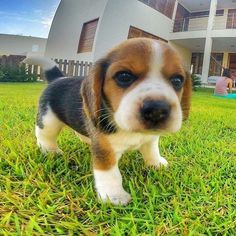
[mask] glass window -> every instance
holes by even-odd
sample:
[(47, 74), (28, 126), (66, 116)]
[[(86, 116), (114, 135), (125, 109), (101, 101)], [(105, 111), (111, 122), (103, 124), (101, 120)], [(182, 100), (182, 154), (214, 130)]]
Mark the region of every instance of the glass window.
[(149, 6), (165, 15), (170, 18), (172, 18), (175, 2), (175, 0), (138, 0)]

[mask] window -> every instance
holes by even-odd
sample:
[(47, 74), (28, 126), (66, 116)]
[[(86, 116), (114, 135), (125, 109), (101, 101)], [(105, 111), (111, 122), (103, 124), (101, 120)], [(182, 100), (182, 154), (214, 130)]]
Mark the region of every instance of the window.
[(223, 61), (223, 53), (212, 53), (211, 56), (210, 63), (209, 72), (209, 76), (213, 75), (218, 76), (222, 75), (221, 74)]
[(236, 9), (229, 9), (228, 12), (227, 21), (226, 28), (229, 29), (236, 29)]
[(175, 0), (138, 0), (149, 6), (160, 12), (170, 18), (172, 18), (175, 2)]
[[(223, 61), (223, 53), (213, 53), (211, 54), (209, 72), (209, 76), (213, 75), (216, 76), (220, 76), (221, 74), (222, 65)], [(192, 53), (192, 57), (191, 64), (193, 67), (193, 74), (202, 74), (203, 60), (204, 54), (202, 53)]]
[(178, 4), (176, 13), (174, 25), (173, 32), (177, 32), (186, 31), (188, 30), (189, 22), (189, 18), (190, 12), (180, 4)]
[(229, 68), (232, 70), (236, 70), (236, 54), (234, 53), (229, 53)]
[(193, 69), (192, 73), (195, 74), (200, 74), (202, 73), (203, 59), (204, 54), (202, 53), (192, 53), (191, 65), (193, 65)]
[[(193, 12), (189, 14), (190, 18), (197, 18), (208, 17), (209, 15), (209, 11), (203, 11), (199, 12)], [(215, 16), (223, 16), (224, 14), (224, 10), (216, 10), (216, 12)]]
[(98, 19), (96, 19), (91, 21), (90, 21), (83, 24), (83, 28), (82, 29), (79, 43), (78, 50), (77, 52), (80, 53), (87, 52), (91, 52), (92, 50), (94, 39), (98, 22)]
[(32, 47), (32, 52), (38, 52), (39, 50), (39, 45), (35, 44), (33, 44)]
[(161, 40), (167, 42), (167, 40), (166, 40), (154, 35), (140, 29), (136, 28), (132, 26), (131, 25), (129, 31), (128, 35), (128, 39), (130, 38), (134, 38), (143, 37), (150, 38), (158, 40)]

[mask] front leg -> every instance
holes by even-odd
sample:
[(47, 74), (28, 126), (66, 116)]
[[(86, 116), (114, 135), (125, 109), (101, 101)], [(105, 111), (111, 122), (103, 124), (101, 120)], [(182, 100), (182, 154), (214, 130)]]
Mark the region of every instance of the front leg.
[(157, 137), (149, 142), (142, 145), (140, 149), (141, 154), (142, 154), (145, 161), (148, 166), (154, 166), (158, 168), (162, 166), (167, 166), (168, 164), (167, 160), (163, 157), (160, 155), (159, 148), (159, 137)]
[(97, 191), (98, 197), (104, 202), (109, 201), (115, 205), (122, 204), (120, 205), (125, 205), (131, 200), (131, 196), (124, 189), (122, 185), (122, 177), (118, 167), (118, 163), (119, 157), (115, 154), (110, 145), (103, 136), (101, 139), (101, 137), (95, 141), (92, 142), (93, 164), (93, 169), (95, 182), (95, 186)]

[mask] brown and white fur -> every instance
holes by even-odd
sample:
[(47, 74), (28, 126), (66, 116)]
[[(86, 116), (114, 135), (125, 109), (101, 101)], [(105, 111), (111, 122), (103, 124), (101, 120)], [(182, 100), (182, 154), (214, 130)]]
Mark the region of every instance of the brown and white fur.
[(185, 70), (177, 53), (168, 44), (154, 40), (142, 38), (128, 40), (115, 47), (103, 58), (96, 62), (88, 77), (84, 79), (78, 78), (65, 78), (54, 62), (41, 58), (29, 58), (25, 60), (26, 63), (39, 64), (44, 68), (49, 85), (41, 97), (37, 119), (36, 130), (37, 144), (45, 151), (61, 152), (57, 145), (56, 140), (61, 129), (66, 125), (72, 128), (83, 136), (87, 142), (91, 142), (91, 149), (93, 160), (93, 170), (96, 190), (100, 199), (105, 202), (109, 200), (114, 204), (127, 204), (131, 199), (130, 194), (125, 191), (122, 185), (122, 177), (119, 170), (118, 163), (123, 153), (127, 150), (140, 150), (147, 165), (157, 167), (169, 165), (167, 160), (160, 155), (158, 144), (159, 136), (176, 132), (181, 128), (182, 120), (188, 117), (191, 93), (191, 81), (189, 75)]

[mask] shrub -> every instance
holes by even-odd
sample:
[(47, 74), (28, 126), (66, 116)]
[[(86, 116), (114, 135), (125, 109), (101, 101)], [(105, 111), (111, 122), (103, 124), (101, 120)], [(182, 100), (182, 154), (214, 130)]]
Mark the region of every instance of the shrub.
[(0, 82), (36, 82), (37, 80), (37, 75), (32, 74), (28, 73), (27, 69), (23, 66), (0, 66)]
[(192, 88), (195, 92), (197, 89), (198, 88), (201, 86), (201, 78), (195, 74), (193, 74), (191, 75), (192, 83)]

